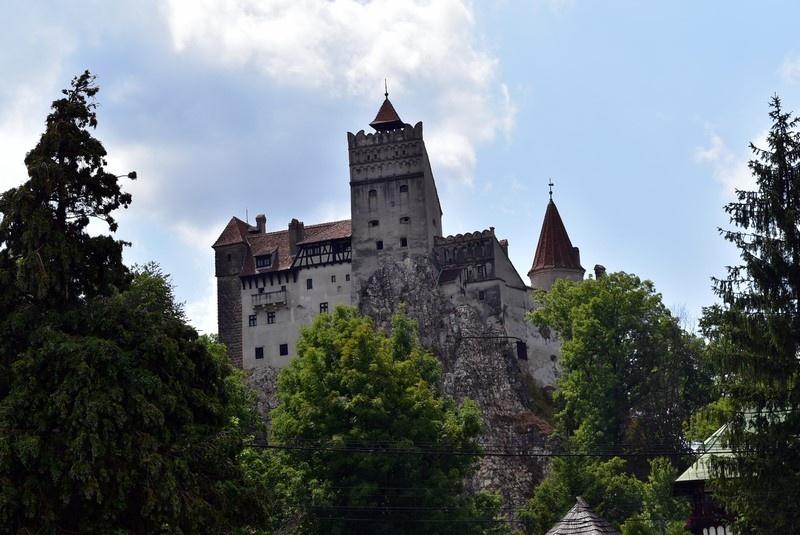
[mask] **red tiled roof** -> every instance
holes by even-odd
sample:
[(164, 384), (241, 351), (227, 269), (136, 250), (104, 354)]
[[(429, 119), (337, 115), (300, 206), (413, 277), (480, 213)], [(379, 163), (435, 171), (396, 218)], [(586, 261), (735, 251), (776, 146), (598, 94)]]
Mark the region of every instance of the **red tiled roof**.
[(552, 268), (564, 268), (584, 271), (581, 267), (577, 250), (572, 246), (571, 242), (555, 204), (551, 199), (546, 210), (532, 267), (529, 274), (538, 270)]
[(250, 227), (248, 224), (236, 217), (232, 217), (219, 237), (215, 242), (212, 247), (217, 247), (245, 242), (245, 237)]
[[(262, 272), (277, 271), (288, 269), (292, 265), (293, 259), (290, 252), (289, 234), (287, 229), (263, 234), (245, 233), (248, 253), (240, 276), (251, 275)], [(351, 220), (345, 220), (304, 226), (304, 240), (298, 243), (303, 245), (328, 240), (346, 238), (351, 237)], [(269, 268), (256, 270), (255, 265), (255, 257), (265, 254), (277, 254)]]
[(387, 96), (387, 97), (382, 104), (374, 120), (370, 124), (374, 129), (378, 131), (395, 129), (396, 128), (402, 128), (404, 124), (397, 113)]

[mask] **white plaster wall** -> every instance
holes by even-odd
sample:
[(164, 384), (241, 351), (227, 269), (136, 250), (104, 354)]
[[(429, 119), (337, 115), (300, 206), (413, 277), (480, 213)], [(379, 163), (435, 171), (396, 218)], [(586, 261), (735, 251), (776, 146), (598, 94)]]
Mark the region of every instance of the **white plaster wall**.
[[(302, 325), (309, 325), (320, 312), (320, 303), (326, 302), (331, 313), (337, 304), (351, 305), (351, 292), (352, 276), (350, 281), (346, 280), (351, 273), (350, 263), (304, 268), (298, 272), (297, 282), (283, 282), (279, 284), (276, 279), (271, 287), (268, 280), (263, 291), (267, 292), (280, 290), (282, 285), (286, 285), (287, 295), (287, 305), (275, 309), (275, 324), (267, 324), (267, 312), (264, 308), (253, 309), (251, 296), (258, 293), (257, 287), (245, 288), (242, 292), (243, 368), (248, 369), (262, 366), (285, 367), (296, 353), (296, 345)], [(264, 358), (255, 360), (255, 347), (264, 347)], [(279, 355), (279, 345), (288, 343), (288, 355), (283, 356)], [(249, 327), (249, 317), (252, 313), (257, 315), (257, 326)], [(313, 288), (308, 291), (306, 280), (312, 278)], [(331, 276), (335, 276), (337, 282), (331, 282)]]

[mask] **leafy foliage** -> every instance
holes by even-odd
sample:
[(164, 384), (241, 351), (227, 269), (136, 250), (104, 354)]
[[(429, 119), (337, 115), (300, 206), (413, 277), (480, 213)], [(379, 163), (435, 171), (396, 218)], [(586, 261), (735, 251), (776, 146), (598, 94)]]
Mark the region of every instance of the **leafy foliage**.
[(475, 456), (446, 454), (450, 451), (479, 452), (477, 438), (481, 430), (481, 417), (474, 403), (467, 401), (458, 407), (438, 394), (435, 387), (441, 375), (438, 361), (420, 347), (412, 321), (400, 314), (393, 319), (391, 338), (376, 331), (369, 319), (359, 316), (352, 308), (339, 307), (331, 314), (321, 314), (310, 328), (304, 329), (298, 343), (297, 356), (279, 377), (280, 404), (272, 413), (272, 440), (297, 448), (282, 452), (287, 466), (302, 474), (307, 489), (294, 500), (304, 519), (305, 530), (328, 533), (372, 532), (401, 533), (492, 533), (499, 502), (489, 495), (467, 496), (462, 483), (474, 468)]
[(758, 186), (755, 191), (737, 191), (735, 200), (724, 208), (737, 229), (722, 231), (723, 236), (740, 250), (742, 265), (728, 268), (728, 278), (715, 281), (715, 290), (724, 304), (706, 308), (700, 325), (712, 343), (712, 358), (719, 372), (719, 386), (730, 407), (726, 441), (735, 454), (730, 458), (718, 458), (712, 470), (719, 479), (716, 484), (717, 496), (737, 518), (736, 533), (800, 532), (800, 392), (800, 132), (798, 119), (783, 110), (780, 99), (776, 96), (770, 102), (771, 127), (765, 149), (750, 145), (754, 157), (748, 164)]
[[(684, 331), (662, 302), (651, 283), (625, 273), (612, 273), (601, 278), (575, 282), (562, 280), (555, 283), (549, 292), (538, 295), (541, 305), (530, 317), (536, 324), (557, 331), (563, 340), (561, 363), (562, 371), (554, 396), (556, 407), (554, 443), (564, 451), (607, 455), (612, 458), (570, 457), (554, 459), (550, 474), (536, 490), (524, 515), (534, 533), (544, 533), (573, 505), (576, 496), (583, 496), (601, 516), (618, 525), (640, 512), (648, 503), (648, 484), (642, 481), (649, 475), (652, 479), (663, 471), (663, 466), (647, 462), (665, 452), (680, 452), (685, 448), (682, 432), (682, 423), (693, 410), (709, 401), (705, 393), (710, 382), (704, 363), (702, 342)], [(613, 455), (629, 456), (627, 462)]]
[(264, 489), (242, 470), (241, 451), (258, 425), (253, 400), (239, 373), (230, 368), (223, 346), (189, 328), (167, 278), (153, 265), (131, 272), (122, 264), (122, 243), (109, 236), (90, 237), (85, 231), (91, 217), (101, 219), (114, 231), (113, 209), (129, 204), (131, 196), (122, 193), (115, 177), (103, 171), (105, 150), (87, 129), (96, 127), (93, 78), (88, 72), (74, 79), (64, 98), (55, 101), (41, 140), (26, 158), (30, 180), (0, 196), (0, 506), (0, 524), (7, 533), (162, 533), (220, 532), (259, 522), (266, 513), (267, 502), (257, 498)]

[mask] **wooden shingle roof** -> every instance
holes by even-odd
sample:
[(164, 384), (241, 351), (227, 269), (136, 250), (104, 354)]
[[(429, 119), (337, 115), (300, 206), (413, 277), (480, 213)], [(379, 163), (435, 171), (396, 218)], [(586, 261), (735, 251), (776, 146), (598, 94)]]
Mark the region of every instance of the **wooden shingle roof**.
[(615, 529), (610, 523), (592, 511), (586, 502), (580, 497), (578, 497), (575, 504), (560, 521), (549, 530), (545, 535), (620, 535), (620, 532)]

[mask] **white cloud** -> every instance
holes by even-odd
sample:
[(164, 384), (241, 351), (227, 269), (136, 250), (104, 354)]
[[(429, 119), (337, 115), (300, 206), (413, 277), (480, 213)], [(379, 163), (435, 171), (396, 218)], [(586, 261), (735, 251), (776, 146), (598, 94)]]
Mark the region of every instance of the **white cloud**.
[(392, 95), (424, 92), (430, 96), (434, 115), (428, 123), (438, 125), (429, 131), (430, 153), (435, 165), (447, 175), (471, 183), (477, 144), (493, 140), (499, 133), (507, 135), (513, 127), (515, 111), (507, 87), (498, 80), (497, 60), (477, 45), (474, 14), (467, 0), (446, 0), (398, 2), (394, 0), (336, 0), (325, 2), (313, 0), (232, 0), (225, 2), (186, 0), (171, 0), (165, 9), (173, 44), (177, 51), (226, 68), (254, 68), (279, 85), (315, 90), (342, 95), (376, 97), (379, 82), (388, 75)]
[(793, 56), (786, 56), (779, 71), (785, 81), (790, 84), (796, 84), (800, 83), (800, 56), (795, 55)]
[[(713, 177), (722, 185), (726, 196), (732, 196), (736, 190), (752, 190), (757, 186), (748, 166), (748, 161), (752, 158), (748, 147), (737, 153), (730, 149), (721, 136), (709, 128), (709, 144), (705, 147), (697, 147), (695, 151), (695, 162), (711, 164)], [(754, 138), (754, 144), (758, 147), (766, 147), (767, 132), (765, 131)]]
[(185, 305), (185, 311), (189, 323), (202, 334), (209, 334), (217, 332), (217, 306), (216, 279), (213, 277), (209, 277), (205, 293), (199, 296), (195, 299), (189, 300)]

